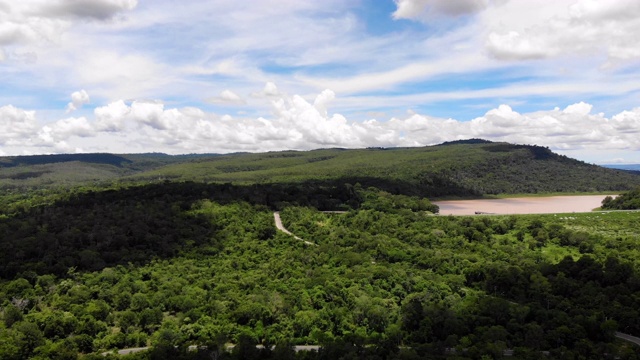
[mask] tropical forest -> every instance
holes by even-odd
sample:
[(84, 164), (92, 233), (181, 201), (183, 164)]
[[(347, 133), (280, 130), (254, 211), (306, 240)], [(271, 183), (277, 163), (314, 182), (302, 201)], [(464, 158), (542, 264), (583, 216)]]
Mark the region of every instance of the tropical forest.
[[(608, 169), (559, 155), (544, 147), (471, 139), (418, 148), (328, 149), (258, 153), (171, 155), (159, 154), (91, 154), (0, 157), (0, 359), (399, 359), (640, 359), (640, 295), (640, 191), (640, 173), (629, 170)], [(601, 206), (591, 212), (455, 216), (439, 214), (438, 200), (558, 195), (601, 195)]]

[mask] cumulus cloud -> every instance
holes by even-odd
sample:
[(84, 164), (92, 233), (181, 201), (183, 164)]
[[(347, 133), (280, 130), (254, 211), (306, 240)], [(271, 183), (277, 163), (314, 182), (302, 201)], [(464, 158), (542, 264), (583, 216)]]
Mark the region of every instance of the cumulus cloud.
[(621, 134), (640, 137), (640, 108), (636, 108), (629, 111), (624, 111), (612, 117), (612, 126)]
[(0, 13), (0, 45), (4, 46), (18, 44), (27, 44), (31, 43), (55, 41), (59, 38), (60, 33), (66, 29), (69, 24), (58, 19), (54, 19), (29, 16), (20, 13), (10, 12)]
[(97, 131), (106, 132), (117, 132), (125, 130), (125, 122), (131, 109), (121, 100), (115, 102), (111, 103), (106, 106), (98, 107), (94, 110), (95, 119), (94, 126)]
[(607, 1), (583, 0), (564, 0), (546, 3), (513, 1), (498, 9), (485, 12), (483, 20), (489, 31), (486, 42), (486, 49), (495, 58), (509, 60), (521, 60), (547, 58), (568, 54), (586, 54), (595, 55), (603, 53), (610, 59), (603, 66), (612, 66), (621, 61), (640, 58), (640, 39), (636, 35), (640, 30), (640, 2), (633, 0)]
[(510, 31), (504, 34), (492, 33), (489, 36), (487, 42), (487, 48), (492, 55), (501, 59), (517, 60), (536, 59), (542, 59), (558, 52), (559, 49), (550, 47), (546, 42), (544, 38), (528, 37), (515, 31)]
[(280, 93), (276, 85), (272, 82), (267, 82), (264, 87), (262, 92), (263, 92), (264, 95), (269, 96), (276, 96), (280, 95)]
[(94, 134), (94, 130), (92, 126), (89, 122), (85, 117), (75, 118), (71, 118), (63, 119), (59, 120), (49, 127), (47, 125), (43, 128), (49, 128), (51, 133), (55, 134), (55, 136), (61, 139), (67, 139), (72, 136), (85, 137), (89, 137)]
[(242, 97), (230, 90), (226, 89), (221, 92), (217, 97), (208, 98), (207, 101), (211, 103), (220, 104), (232, 104), (239, 105), (247, 103)]
[(310, 149), (322, 147), (413, 146), (426, 146), (452, 140), (478, 137), (496, 141), (544, 145), (556, 150), (587, 149), (617, 149), (636, 150), (640, 148), (640, 109), (629, 110), (608, 118), (601, 114), (592, 114), (592, 105), (582, 102), (559, 108), (528, 113), (519, 113), (507, 105), (502, 105), (470, 121), (438, 118), (412, 113), (403, 118), (392, 118), (387, 121), (371, 120), (350, 123), (343, 115), (330, 113), (330, 105), (336, 95), (330, 90), (325, 90), (311, 102), (298, 95), (282, 98), (272, 102), (274, 112), (270, 118), (233, 118), (227, 115), (221, 117), (195, 108), (177, 109), (165, 109), (162, 104), (134, 102), (129, 106), (119, 101), (97, 110), (95, 114), (112, 114), (113, 118), (120, 117), (140, 126), (148, 140), (158, 146), (170, 145), (173, 152), (188, 151), (204, 152), (211, 151), (263, 151), (287, 149)]
[(457, 16), (476, 13), (486, 8), (489, 4), (489, 0), (396, 0), (397, 9), (393, 14), (394, 19), (416, 19), (421, 17), (428, 13), (438, 15)]
[(0, 107), (0, 145), (4, 145), (8, 144), (17, 143), (29, 138), (37, 131), (37, 123), (35, 115), (35, 111), (29, 111), (17, 108), (11, 105), (10, 105)]
[(30, 0), (12, 1), (0, 0), (0, 45), (22, 44), (57, 41), (61, 35), (71, 27), (73, 18), (84, 18), (102, 20), (108, 20), (121, 13), (132, 10), (137, 6), (137, 0)]
[(56, 152), (72, 152), (75, 150), (68, 143), (68, 141), (72, 141), (71, 137), (90, 137), (94, 135), (94, 129), (86, 118), (83, 117), (79, 118), (74, 118), (62, 119), (52, 124), (43, 126), (38, 132), (37, 135), (33, 141), (33, 145), (40, 147), (54, 148)]
[(58, 16), (65, 17), (69, 16), (102, 20), (110, 19), (120, 13), (134, 9), (138, 5), (138, 0), (49, 0), (38, 8), (32, 11), (43, 16)]
[(261, 98), (261, 97), (274, 98), (279, 97), (283, 95), (279, 90), (275, 83), (271, 82), (266, 82), (262, 90), (263, 91), (251, 93), (251, 96)]
[(120, 100), (95, 109), (93, 119), (71, 117), (41, 126), (36, 121), (35, 112), (8, 106), (0, 108), (0, 151), (10, 153), (16, 148), (53, 152), (76, 150), (124, 152), (141, 151), (160, 151), (169, 153), (263, 151), (290, 149), (304, 150), (325, 147), (361, 148), (371, 146), (393, 147), (398, 146), (425, 146), (458, 139), (481, 138), (496, 141), (547, 146), (554, 150), (563, 152), (640, 151), (640, 108), (623, 111), (609, 118), (600, 113), (595, 115), (591, 104), (580, 102), (565, 107), (526, 113), (521, 113), (506, 105), (501, 105), (469, 121), (434, 117), (411, 112), (404, 116), (384, 120), (349, 121), (344, 115), (330, 112), (335, 96), (332, 90), (324, 90), (311, 101), (297, 95), (272, 101), (272, 115), (267, 117), (249, 118), (222, 116), (195, 108), (166, 108), (162, 102), (142, 101), (125, 102)]
[(71, 102), (66, 105), (67, 113), (74, 111), (78, 109), (84, 105), (90, 102), (90, 99), (88, 94), (84, 89), (82, 90), (71, 93)]

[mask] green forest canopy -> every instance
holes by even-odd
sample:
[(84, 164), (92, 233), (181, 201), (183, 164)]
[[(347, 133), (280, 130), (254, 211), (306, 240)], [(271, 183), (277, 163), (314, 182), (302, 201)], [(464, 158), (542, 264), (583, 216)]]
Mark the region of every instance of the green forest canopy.
[[(451, 356), (451, 349), (458, 349), (458, 358), (500, 357), (505, 349), (514, 349), (516, 358), (538, 358), (541, 351), (548, 351), (550, 359), (577, 356), (596, 358), (609, 354), (633, 360), (636, 349), (612, 336), (617, 329), (637, 335), (640, 291), (637, 214), (628, 212), (516, 216), (443, 217), (430, 215), (428, 201), (371, 189), (345, 188), (345, 201), (360, 209), (338, 214), (322, 213), (308, 206), (284, 206), (281, 212), (285, 225), (299, 236), (319, 245), (311, 247), (274, 229), (272, 211), (264, 201), (269, 197), (281, 204), (282, 188), (236, 187), (227, 184), (225, 191), (207, 184), (164, 183), (124, 189), (69, 194), (67, 199), (17, 210), (0, 218), (1, 245), (8, 255), (2, 260), (0, 359), (85, 357), (111, 349), (151, 345), (153, 350), (130, 358), (194, 358), (211, 355), (226, 343), (238, 344), (237, 350), (219, 355), (223, 358), (363, 358), (402, 359)], [(321, 352), (295, 354), (286, 350), (293, 344), (321, 344)], [(280, 344), (281, 351), (257, 350), (255, 344)], [(187, 345), (207, 346), (198, 351), (187, 352)]]
[[(604, 358), (637, 359), (637, 348), (614, 337), (615, 330), (639, 335), (640, 266), (638, 212), (468, 217), (434, 216), (438, 209), (426, 196), (477, 196), (495, 193), (624, 190), (638, 186), (638, 176), (589, 165), (553, 153), (546, 148), (479, 141), (465, 141), (424, 148), (398, 149), (329, 150), (173, 158), (159, 154), (122, 156), (130, 160), (112, 164), (110, 156), (62, 162), (23, 163), (0, 168), (0, 258), (0, 359), (102, 359), (101, 351), (151, 345), (150, 351), (127, 356), (132, 359), (195, 359), (217, 357), (221, 359), (333, 359), (500, 358), (508, 348), (516, 359), (539, 359), (542, 351), (547, 359)], [(635, 207), (638, 189), (614, 199), (604, 198), (603, 209)], [(279, 209), (285, 226), (298, 236), (319, 246), (311, 246), (275, 230), (273, 213)], [(320, 344), (320, 351), (294, 353), (293, 344)], [(222, 351), (228, 342), (237, 346), (230, 352)], [(339, 210), (343, 213), (323, 213), (318, 210)]]
[(170, 156), (159, 154), (114, 155), (104, 154), (87, 154), (63, 157), (72, 162), (59, 162), (55, 155), (49, 163), (17, 158), (0, 158), (0, 187), (10, 191), (21, 191), (25, 188), (38, 189), (43, 187), (56, 188), (61, 186), (110, 184), (116, 181), (122, 183), (147, 183), (167, 180), (247, 184), (291, 184), (320, 183), (337, 185), (359, 183), (366, 188), (371, 186), (396, 194), (433, 198), (448, 197), (473, 197), (500, 194), (572, 192), (625, 191), (640, 185), (640, 176), (620, 170), (609, 169), (585, 163), (556, 154), (544, 147), (490, 142), (479, 140), (469, 140), (418, 148), (327, 149), (308, 151), (287, 151), (252, 154)]

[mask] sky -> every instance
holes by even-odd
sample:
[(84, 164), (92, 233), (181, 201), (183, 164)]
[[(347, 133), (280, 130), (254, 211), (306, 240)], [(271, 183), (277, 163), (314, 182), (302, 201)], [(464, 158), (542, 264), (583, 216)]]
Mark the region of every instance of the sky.
[(640, 0), (333, 0), (313, 1), (285, 0), (0, 0), (0, 155), (106, 152), (117, 153), (163, 152), (168, 154), (254, 152), (326, 148), (403, 147), (426, 146), (454, 140), (473, 138), (546, 146), (554, 151), (592, 164), (640, 163), (640, 36)]

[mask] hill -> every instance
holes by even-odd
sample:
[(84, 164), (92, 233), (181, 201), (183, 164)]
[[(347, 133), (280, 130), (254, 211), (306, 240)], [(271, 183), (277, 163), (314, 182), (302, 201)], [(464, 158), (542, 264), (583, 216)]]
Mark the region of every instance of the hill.
[[(507, 352), (517, 359), (538, 359), (543, 350), (551, 358), (637, 358), (631, 345), (615, 339), (616, 330), (639, 336), (640, 276), (638, 213), (621, 211), (574, 214), (506, 216), (432, 216), (437, 209), (422, 196), (476, 196), (495, 192), (580, 191), (637, 187), (640, 177), (575, 161), (540, 147), (472, 140), (422, 148), (294, 151), (252, 154), (172, 156), (159, 154), (40, 158), (39, 163), (4, 158), (0, 174), (22, 174), (50, 169), (49, 173), (7, 177), (0, 199), (0, 359), (105, 359), (101, 352), (125, 348), (151, 346), (149, 352), (130, 355), (128, 359), (414, 359), (423, 358), (458, 359), (502, 358)], [(284, 226), (311, 245), (275, 229), (273, 209), (279, 209)], [(319, 352), (293, 352), (292, 344), (317, 344)], [(221, 350), (226, 343), (237, 344), (230, 354)], [(49, 175), (68, 181), (43, 182)], [(21, 191), (32, 184), (38, 191)], [(327, 213), (318, 210), (347, 210)]]
[(131, 180), (151, 180), (160, 178), (181, 181), (190, 180), (212, 182), (228, 182), (238, 184), (269, 183), (294, 183), (315, 182), (360, 184), (365, 187), (372, 186), (394, 193), (434, 198), (439, 197), (462, 196), (470, 197), (506, 193), (542, 193), (565, 192), (619, 191), (631, 189), (640, 183), (640, 177), (618, 170), (605, 168), (589, 164), (557, 154), (544, 147), (502, 143), (480, 142), (476, 140), (469, 142), (459, 142), (419, 148), (377, 148), (352, 150), (338, 149), (325, 149), (309, 151), (289, 151), (254, 154), (243, 154), (198, 159), (188, 162), (181, 162), (130, 176)]
[(172, 156), (164, 154), (88, 154), (10, 157), (0, 158), (0, 188), (15, 189), (105, 184), (116, 182), (133, 183), (144, 183), (164, 181), (185, 181), (230, 183), (238, 185), (259, 184), (296, 184), (302, 186), (341, 186), (346, 183), (378, 188), (392, 193), (433, 198), (452, 197), (474, 197), (499, 194), (620, 191), (628, 190), (640, 185), (640, 176), (625, 171), (600, 167), (556, 154), (545, 147), (491, 142), (479, 139), (471, 139), (418, 148), (323, 149), (308, 151), (288, 151), (261, 153), (205, 154)]
[(17, 190), (68, 187), (80, 185), (106, 185), (125, 176), (149, 170), (179, 162), (183, 162), (203, 157), (211, 158), (216, 154), (194, 154), (173, 156), (161, 153), (129, 154), (113, 154), (97, 153), (95, 154), (67, 154), (0, 157), (0, 189)]

